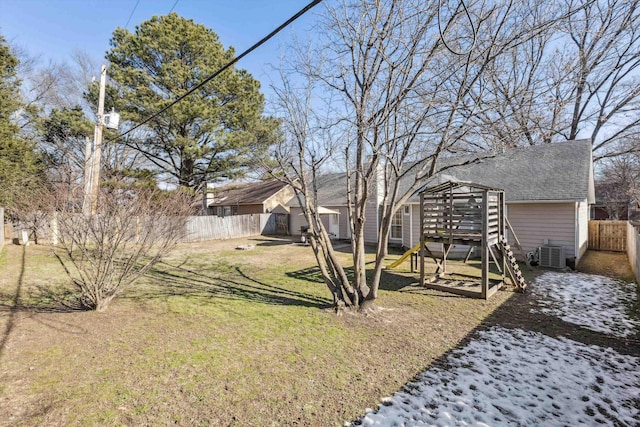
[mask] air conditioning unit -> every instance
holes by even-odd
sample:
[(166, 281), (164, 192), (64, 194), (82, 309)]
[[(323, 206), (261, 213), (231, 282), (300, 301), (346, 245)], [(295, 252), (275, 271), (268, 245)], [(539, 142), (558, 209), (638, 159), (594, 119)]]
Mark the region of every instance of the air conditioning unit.
[(559, 268), (566, 268), (566, 260), (564, 255), (563, 246), (541, 246), (539, 249), (539, 260), (540, 266), (544, 267)]

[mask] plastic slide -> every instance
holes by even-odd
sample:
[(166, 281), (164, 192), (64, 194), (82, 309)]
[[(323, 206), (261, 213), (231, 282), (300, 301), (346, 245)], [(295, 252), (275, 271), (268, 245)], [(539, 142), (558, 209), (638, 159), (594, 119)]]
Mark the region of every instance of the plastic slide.
[(412, 255), (411, 254), (419, 250), (420, 248), (420, 244), (419, 242), (416, 246), (406, 251), (399, 259), (395, 261), (391, 264), (385, 267), (388, 269), (392, 269), (397, 267), (401, 264), (408, 258)]

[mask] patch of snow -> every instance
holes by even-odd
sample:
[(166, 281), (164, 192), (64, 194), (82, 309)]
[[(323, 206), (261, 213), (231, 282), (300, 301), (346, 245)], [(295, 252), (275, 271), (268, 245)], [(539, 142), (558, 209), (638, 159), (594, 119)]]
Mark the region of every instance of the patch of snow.
[(531, 293), (535, 295), (540, 308), (531, 310), (555, 316), (566, 322), (585, 327), (591, 330), (621, 337), (625, 337), (637, 333), (640, 329), (640, 320), (629, 317), (625, 308), (637, 304), (636, 285), (606, 277), (581, 273), (569, 273), (547, 272), (535, 279), (531, 287)]
[(378, 411), (366, 414), (359, 422), (365, 426), (462, 426), (521, 425), (525, 426), (546, 425), (640, 425), (640, 385), (639, 380), (640, 358), (622, 355), (611, 349), (585, 345), (571, 340), (552, 338), (538, 333), (494, 327), (480, 333), (477, 338), (463, 348), (453, 351), (446, 360), (450, 366), (431, 368), (420, 375), (416, 381), (408, 384), (403, 391), (383, 400)]

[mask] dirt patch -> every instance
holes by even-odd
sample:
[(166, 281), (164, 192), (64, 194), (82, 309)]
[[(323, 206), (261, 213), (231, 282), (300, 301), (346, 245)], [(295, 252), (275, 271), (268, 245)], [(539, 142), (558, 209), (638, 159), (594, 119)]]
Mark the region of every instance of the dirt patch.
[(626, 253), (622, 252), (600, 251), (596, 251), (588, 250), (581, 259), (577, 267), (578, 271), (589, 274), (596, 274), (619, 279), (628, 282), (634, 282), (635, 278), (627, 257)]

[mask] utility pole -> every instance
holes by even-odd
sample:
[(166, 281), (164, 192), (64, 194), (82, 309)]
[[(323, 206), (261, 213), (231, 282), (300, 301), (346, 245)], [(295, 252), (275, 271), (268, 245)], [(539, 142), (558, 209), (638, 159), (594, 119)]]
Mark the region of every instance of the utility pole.
[(85, 169), (85, 197), (83, 205), (83, 213), (94, 215), (97, 209), (97, 199), (99, 187), (99, 180), (101, 157), (101, 150), (104, 119), (104, 108), (106, 77), (106, 65), (102, 65), (101, 69), (97, 118), (94, 133), (94, 140), (92, 156), (92, 162), (85, 162), (90, 165), (89, 171)]
[(85, 151), (84, 174), (84, 178), (83, 185), (84, 191), (83, 208), (82, 210), (84, 215), (91, 215), (91, 196), (92, 172), (93, 152), (93, 148), (91, 139), (86, 135), (85, 144)]

